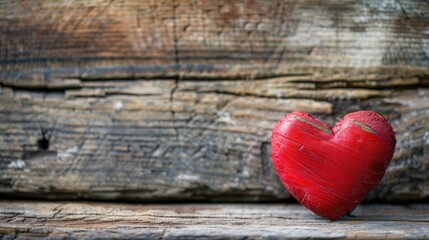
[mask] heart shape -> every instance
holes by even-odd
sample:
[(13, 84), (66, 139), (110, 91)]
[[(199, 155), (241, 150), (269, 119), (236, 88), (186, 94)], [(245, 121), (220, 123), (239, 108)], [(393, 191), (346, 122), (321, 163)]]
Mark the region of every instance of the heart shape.
[(318, 215), (331, 220), (335, 220), (350, 212), (366, 197), (369, 192), (379, 184), (392, 158), (396, 142), (395, 135), (392, 126), (382, 117), (373, 111), (361, 111), (348, 114), (331, 129), (329, 125), (318, 120), (305, 112), (294, 112), (286, 115), (274, 126), (271, 143), (273, 164), (280, 179), (289, 192), (303, 205)]

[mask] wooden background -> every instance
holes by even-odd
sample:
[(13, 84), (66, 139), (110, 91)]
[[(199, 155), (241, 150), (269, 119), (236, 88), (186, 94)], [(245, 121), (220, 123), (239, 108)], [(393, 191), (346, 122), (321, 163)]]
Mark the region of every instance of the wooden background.
[(429, 191), (429, 2), (420, 0), (368, 0), (348, 1), (284, 0), (197, 1), (187, 0), (141, 1), (133, 0), (107, 1), (41, 1), (14, 1), (0, 0), (0, 196), (5, 197), (22, 197), (60, 199), (94, 199), (140, 201), (283, 201), (290, 198), (273, 171), (270, 160), (270, 138), (272, 126), (285, 114), (297, 110), (307, 111), (332, 125), (346, 113), (366, 109), (378, 112), (391, 122), (396, 132), (397, 146), (392, 162), (380, 186), (371, 193), (367, 200), (404, 202), (428, 200)]

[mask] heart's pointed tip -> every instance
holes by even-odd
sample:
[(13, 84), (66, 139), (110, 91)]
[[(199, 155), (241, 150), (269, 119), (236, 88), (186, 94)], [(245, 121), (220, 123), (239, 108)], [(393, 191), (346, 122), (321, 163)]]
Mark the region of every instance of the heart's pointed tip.
[(331, 215), (326, 217), (325, 218), (331, 221), (335, 221), (340, 220), (344, 215), (345, 217), (346, 213), (345, 213), (338, 215), (339, 214), (335, 215)]
[(340, 219), (348, 213), (348, 212), (345, 207), (344, 210), (337, 211), (332, 209), (328, 210), (329, 209), (323, 209), (325, 210), (314, 208), (314, 206), (309, 205), (305, 205), (301, 203), (301, 204), (315, 214), (322, 218), (332, 221), (336, 221)]

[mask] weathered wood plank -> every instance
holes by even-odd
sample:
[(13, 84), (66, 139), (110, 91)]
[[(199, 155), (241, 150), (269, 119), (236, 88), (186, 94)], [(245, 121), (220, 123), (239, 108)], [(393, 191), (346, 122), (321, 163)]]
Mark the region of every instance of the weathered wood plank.
[[(342, 89), (330, 88), (325, 91), (314, 89), (302, 90), (300, 84), (290, 85), (287, 81), (265, 80), (203, 81), (143, 80), (127, 81), (82, 81), (80, 90), (46, 92), (4, 88), (0, 94), (0, 190), (3, 194), (49, 198), (81, 198), (98, 199), (157, 200), (252, 201), (285, 199), (289, 196), (279, 182), (271, 165), (269, 144), (272, 126), (286, 113), (296, 110), (307, 111), (332, 124), (348, 112), (363, 109), (370, 109), (380, 113), (391, 121), (397, 134), (397, 147), (393, 160), (381, 185), (370, 195), (370, 199), (403, 201), (422, 200), (427, 199), (429, 191), (429, 151), (428, 147), (429, 89), (409, 90), (346, 88)], [(47, 129), (46, 138), (50, 140), (46, 149), (40, 144), (43, 139), (41, 127)], [(307, 97), (301, 99), (293, 98), (295, 92)]]
[(86, 239), (113, 238), (178, 239), (182, 238), (239, 239), (372, 239), (424, 239), (429, 237), (429, 206), (416, 204), (404, 206), (396, 205), (362, 205), (355, 210), (352, 217), (345, 217), (333, 222), (320, 218), (301, 206), (294, 204), (289, 205), (257, 204), (225, 204), (149, 205), (65, 202), (24, 202), (2, 201), (0, 205), (0, 234), (4, 239), (45, 238), (53, 239), (74, 238)]
[(429, 39), (427, 33), (429, 25), (429, 4), (425, 1), (411, 0), (385, 1), (371, 0), (322, 2), (313, 0), (301, 0), (203, 1), (181, 0), (146, 1), (130, 0), (108, 1), (63, 0), (57, 1), (4, 1), (0, 4), (0, 62), (2, 73), (2, 83), (15, 86), (58, 87), (57, 80), (71, 78), (133, 78), (157, 76), (206, 77), (268, 76), (288, 74), (314, 74), (330, 76), (336, 75), (344, 79), (357, 76), (361, 77), (402, 75), (410, 72), (416, 75), (428, 74), (429, 58)]

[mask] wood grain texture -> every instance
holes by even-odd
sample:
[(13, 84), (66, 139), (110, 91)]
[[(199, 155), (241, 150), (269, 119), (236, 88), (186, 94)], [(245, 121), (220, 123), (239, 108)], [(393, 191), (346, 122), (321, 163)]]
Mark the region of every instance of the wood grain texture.
[(328, 1), (323, 3), (311, 0), (287, 1), (61, 1), (0, 1), (0, 191), (3, 196), (18, 196), (48, 198), (124, 199), (137, 201), (182, 200), (225, 201), (273, 201), (289, 199), (289, 195), (279, 183), (270, 163), (270, 134), (275, 122), (288, 112), (299, 110), (307, 111), (332, 125), (348, 112), (366, 109), (376, 111), (391, 121), (397, 134), (398, 144), (392, 163), (381, 185), (370, 195), (369, 199), (385, 201), (425, 201), (429, 195), (429, 163), (428, 132), (429, 114), (428, 1)]
[(0, 234), (5, 239), (45, 238), (54, 239), (72, 238), (87, 239), (136, 238), (155, 239), (226, 239), (378, 239), (424, 239), (429, 237), (429, 231), (427, 227), (429, 220), (429, 205), (410, 205), (406, 206), (394, 205), (364, 205), (357, 208), (353, 213), (353, 217), (346, 217), (334, 222), (322, 219), (299, 205), (247, 204), (202, 204), (180, 205), (142, 205), (66, 202), (12, 202), (2, 201), (0, 205)]
[[(397, 134), (397, 147), (394, 157), (382, 183), (371, 195), (369, 199), (405, 201), (423, 200), (428, 197), (429, 181), (427, 171), (429, 164), (429, 153), (427, 145), (429, 114), (429, 90), (368, 90), (356, 89), (356, 96), (353, 88), (326, 90), (332, 94), (323, 98), (323, 92), (317, 89), (306, 91), (309, 99), (285, 98), (273, 98), (264, 96), (271, 83), (278, 87), (270, 89), (288, 94), (301, 90), (282, 86), (288, 82), (274, 80), (248, 81), (181, 81), (177, 83), (171, 80), (107, 81), (81, 81), (82, 89), (60, 92), (44, 92), (3, 88), (0, 97), (0, 145), (1, 149), (0, 190), (4, 194), (51, 198), (77, 198), (147, 200), (195, 200), (214, 201), (218, 200), (239, 201), (277, 200), (290, 197), (279, 182), (271, 164), (269, 143), (273, 125), (287, 112), (303, 109), (332, 124), (348, 112), (366, 109), (374, 110), (390, 120)], [(43, 138), (41, 127), (49, 131), (45, 134), (49, 141), (49, 148), (44, 149), (38, 144)], [(343, 91), (347, 91), (352, 97), (342, 100), (329, 100), (346, 96)], [(247, 89), (255, 93), (249, 94), (240, 94)], [(377, 96), (365, 100), (367, 93)]]
[(425, 1), (412, 0), (380, 1), (371, 0), (322, 2), (313, 0), (283, 0), (201, 1), (185, 0), (141, 1), (135, 0), (99, 1), (39, 1), (12, 1), (2, 0), (0, 7), (0, 61), (2, 69), (3, 83), (19, 86), (21, 82), (27, 87), (30, 81), (33, 87), (49, 86), (51, 80), (72, 77), (92, 78), (105, 77), (117, 77), (128, 78), (158, 76), (198, 77), (202, 76), (211, 77), (268, 76), (288, 74), (310, 74), (348, 76), (397, 75), (411, 70), (415, 74), (428, 74), (429, 58), (429, 4)]

